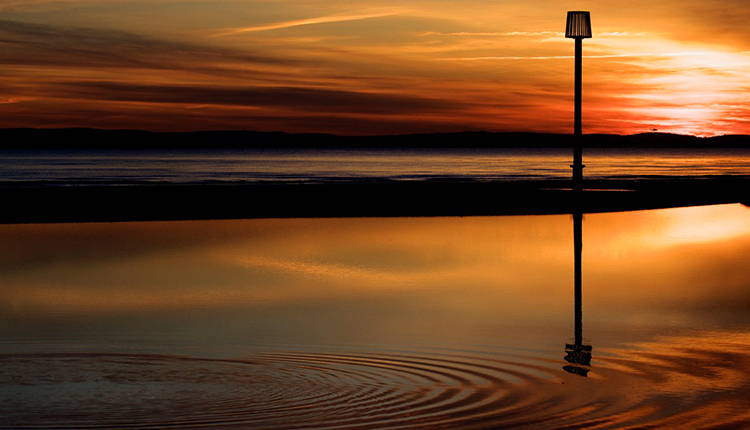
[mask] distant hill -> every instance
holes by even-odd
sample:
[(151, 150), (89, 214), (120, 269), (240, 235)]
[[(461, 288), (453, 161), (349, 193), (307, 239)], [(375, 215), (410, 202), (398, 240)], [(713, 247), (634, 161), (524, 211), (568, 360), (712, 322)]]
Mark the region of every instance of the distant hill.
[[(571, 148), (575, 139), (571, 134), (468, 132), (372, 136), (340, 136), (328, 134), (293, 134), (277, 132), (230, 131), (176, 132), (153, 132), (134, 130), (110, 130), (81, 128), (46, 129), (10, 128), (0, 130), (0, 149), (97, 149), (120, 148), (128, 149), (239, 148)], [(632, 135), (589, 134), (583, 136), (583, 147), (595, 148), (750, 148), (750, 135), (729, 135), (705, 138), (685, 135), (661, 133), (644, 133)]]

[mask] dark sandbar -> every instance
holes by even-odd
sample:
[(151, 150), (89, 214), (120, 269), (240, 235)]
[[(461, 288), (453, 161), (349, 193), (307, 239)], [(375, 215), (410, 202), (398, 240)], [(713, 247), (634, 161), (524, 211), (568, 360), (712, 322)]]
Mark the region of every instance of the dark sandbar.
[(263, 218), (475, 216), (552, 214), (609, 212), (732, 203), (750, 203), (750, 177), (729, 176), (725, 177), (665, 177), (631, 180), (585, 181), (583, 193), (578, 199), (571, 190), (571, 182), (562, 180), (534, 181), (408, 181), (305, 183), (301, 182), (258, 182), (254, 183), (62, 185), (39, 183), (0, 183), (0, 196), (3, 202), (0, 223), (96, 222)]

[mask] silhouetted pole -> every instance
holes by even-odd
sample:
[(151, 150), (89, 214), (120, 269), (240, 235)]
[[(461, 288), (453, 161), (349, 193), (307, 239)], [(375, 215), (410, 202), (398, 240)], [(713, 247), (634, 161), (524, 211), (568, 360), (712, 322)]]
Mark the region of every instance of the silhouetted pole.
[(582, 181), (583, 175), (582, 150), (582, 46), (583, 38), (592, 38), (590, 15), (588, 11), (568, 11), (565, 38), (575, 38), (574, 118), (574, 140), (573, 169), (574, 211), (573, 215), (574, 221), (574, 250), (575, 258), (574, 269), (575, 333), (575, 346), (579, 349), (583, 347), (582, 326), (582, 265), (581, 261), (582, 251)]
[(565, 371), (583, 376), (588, 374), (588, 367), (591, 363), (591, 346), (584, 344), (582, 329), (582, 229), (583, 214), (582, 183), (584, 165), (582, 161), (582, 121), (581, 117), (582, 87), (582, 39), (592, 37), (591, 30), (590, 13), (585, 11), (570, 11), (567, 15), (566, 30), (565, 37), (575, 39), (575, 87), (574, 110), (574, 134), (573, 173), (573, 198), (574, 246), (574, 340), (573, 344), (566, 343), (565, 349), (566, 353), (565, 360), (572, 364), (562, 367)]
[(582, 90), (582, 39), (592, 37), (591, 30), (590, 13), (583, 11), (571, 11), (567, 13), (566, 32), (565, 37), (575, 39), (575, 87), (574, 110), (574, 158), (572, 167), (573, 169), (573, 188), (578, 191), (582, 189), (583, 168), (585, 167), (582, 162), (582, 122), (581, 118)]
[(582, 99), (582, 38), (575, 38), (575, 86), (574, 109), (574, 133), (575, 139), (573, 169), (573, 179), (576, 189), (581, 189), (583, 171), (582, 154), (582, 115), (581, 111)]

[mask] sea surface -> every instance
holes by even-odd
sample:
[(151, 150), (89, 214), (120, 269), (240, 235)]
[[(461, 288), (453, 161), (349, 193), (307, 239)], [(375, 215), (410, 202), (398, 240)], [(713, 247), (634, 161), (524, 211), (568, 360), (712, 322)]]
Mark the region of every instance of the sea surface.
[[(536, 429), (750, 428), (750, 208), (739, 204), (627, 212), (571, 215), (404, 218), (277, 219), (0, 225), (0, 429), (331, 429), (342, 430), (531, 428)], [(48, 185), (276, 181), (428, 180), (445, 178), (517, 180), (569, 178), (569, 153), (555, 150), (431, 151), (206, 151), (184, 152), (3, 152), (0, 169), (4, 183)], [(647, 178), (750, 174), (750, 150), (585, 151), (586, 176), (604, 178)]]
[[(0, 225), (0, 429), (390, 429), (749, 428), (750, 422), (750, 208), (737, 204), (587, 215), (582, 220), (566, 215), (478, 217), (302, 219)], [(576, 255), (580, 255), (581, 283), (574, 282)]]
[[(121, 150), (13, 151), (0, 151), (0, 181), (7, 183), (44, 183), (48, 185), (99, 184), (246, 182), (267, 181), (316, 181), (411, 180), (454, 179), (485, 180), (525, 180), (568, 179), (571, 174), (572, 154), (570, 150), (550, 149), (379, 149), (355, 149), (333, 150), (320, 149), (264, 150), (207, 149), (203, 150), (164, 150), (130, 151)], [(620, 178), (648, 178), (674, 176), (750, 175), (750, 149), (718, 149), (589, 149), (584, 151), (585, 177), (595, 179)]]

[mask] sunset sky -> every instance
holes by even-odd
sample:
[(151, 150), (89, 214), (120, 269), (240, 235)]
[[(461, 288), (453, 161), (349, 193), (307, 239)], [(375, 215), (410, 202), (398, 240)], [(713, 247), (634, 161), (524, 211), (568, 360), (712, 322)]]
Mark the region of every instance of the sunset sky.
[(697, 135), (750, 134), (750, 7), (745, 0), (586, 1), (468, 0), (357, 0), (1, 0), (0, 5), (0, 127), (90, 127), (176, 131), (232, 129), (297, 132), (320, 132), (355, 135), (476, 130), (573, 133), (573, 41), (563, 36), (567, 10), (591, 10), (593, 38), (584, 41), (583, 104), (583, 133), (636, 133), (654, 130)]

